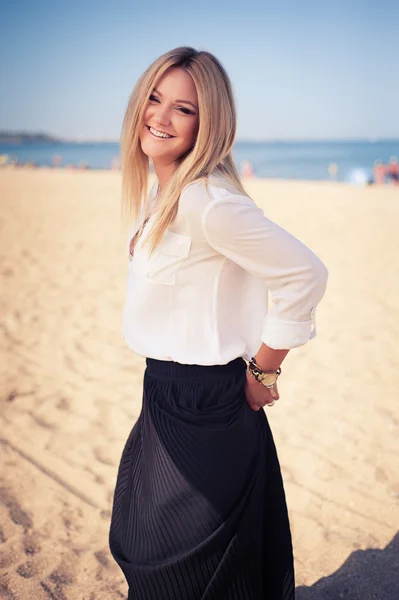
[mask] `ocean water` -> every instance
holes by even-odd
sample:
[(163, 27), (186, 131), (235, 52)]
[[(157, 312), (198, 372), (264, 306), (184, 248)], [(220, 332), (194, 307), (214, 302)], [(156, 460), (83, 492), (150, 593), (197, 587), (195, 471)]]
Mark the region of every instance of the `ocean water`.
[[(343, 181), (352, 179), (355, 173), (361, 173), (370, 178), (374, 160), (380, 160), (386, 163), (393, 154), (399, 157), (399, 140), (386, 140), (384, 141), (337, 141), (315, 142), (236, 142), (233, 149), (233, 156), (239, 170), (242, 162), (247, 160), (251, 163), (256, 176), (268, 178), (326, 180), (330, 178), (328, 171), (329, 163), (338, 164), (337, 180)], [(119, 157), (119, 143), (53, 143), (49, 144), (0, 145), (0, 154), (5, 154), (21, 163), (34, 162), (39, 166), (50, 166), (55, 155), (61, 155), (61, 166), (71, 165), (78, 166), (84, 164), (93, 169), (106, 169), (111, 168), (113, 161)]]

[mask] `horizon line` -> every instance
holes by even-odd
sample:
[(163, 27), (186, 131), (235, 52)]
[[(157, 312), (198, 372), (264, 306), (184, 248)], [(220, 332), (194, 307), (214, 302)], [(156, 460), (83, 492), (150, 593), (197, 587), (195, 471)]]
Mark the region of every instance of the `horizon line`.
[[(288, 138), (262, 138), (244, 137), (236, 138), (234, 143), (253, 143), (257, 144), (266, 143), (295, 143), (318, 142), (366, 142), (370, 143), (383, 142), (390, 142), (399, 141), (399, 137), (378, 137), (374, 136), (372, 137), (314, 137), (304, 138), (298, 137)], [(0, 136), (38, 136), (48, 137), (57, 142), (64, 143), (80, 143), (84, 144), (91, 143), (105, 143), (120, 144), (119, 138), (101, 138), (63, 137), (48, 133), (29, 131), (14, 131), (0, 130)]]

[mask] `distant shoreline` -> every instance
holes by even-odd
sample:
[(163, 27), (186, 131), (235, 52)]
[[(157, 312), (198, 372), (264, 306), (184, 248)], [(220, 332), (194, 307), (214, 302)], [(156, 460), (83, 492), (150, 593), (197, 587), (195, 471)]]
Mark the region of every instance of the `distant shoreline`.
[[(61, 145), (70, 144), (77, 144), (81, 145), (92, 144), (119, 144), (119, 139), (112, 140), (108, 139), (70, 139), (62, 138), (51, 135), (40, 133), (12, 132), (0, 131), (0, 144), (4, 146), (39, 144), (57, 144)], [(251, 139), (241, 138), (235, 140), (235, 144), (244, 145), (248, 144), (252, 145), (273, 144), (277, 145), (292, 144), (320, 144), (327, 143), (331, 144), (350, 143), (368, 143), (370, 144), (399, 141), (398, 138), (380, 138), (348, 139), (325, 139), (321, 138), (309, 139)]]
[(4, 132), (0, 131), (0, 145), (6, 146), (40, 144), (57, 144), (61, 145), (70, 144), (119, 144), (119, 140), (89, 140), (91, 139), (83, 140), (59, 138), (54, 136), (45, 134), (18, 133)]
[(7, 132), (0, 132), (0, 144), (5, 145), (37, 144), (40, 143), (46, 144), (50, 143), (53, 144), (58, 143), (62, 144), (65, 143), (65, 140), (44, 134), (13, 133)]
[[(308, 141), (304, 142), (252, 142), (237, 140), (232, 149), (233, 159), (237, 168), (242, 175), (251, 173), (258, 177), (285, 179), (316, 180), (331, 180), (367, 182), (372, 180), (374, 165), (378, 162), (386, 166), (394, 156), (399, 156), (399, 141), (373, 143), (369, 141), (335, 142)], [(14, 132), (5, 132), (0, 130), (0, 167), (10, 164), (18, 166), (24, 165), (89, 169), (120, 169), (122, 149), (119, 142), (70, 141), (43, 134), (30, 134)]]

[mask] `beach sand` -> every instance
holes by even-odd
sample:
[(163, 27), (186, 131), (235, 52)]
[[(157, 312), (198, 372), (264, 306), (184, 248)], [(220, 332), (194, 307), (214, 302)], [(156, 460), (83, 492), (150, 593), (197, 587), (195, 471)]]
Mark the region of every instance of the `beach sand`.
[[(125, 234), (120, 221), (120, 173), (107, 172), (6, 169), (0, 170), (0, 400), (1, 404), (0, 541), (0, 598), (6, 600), (116, 600), (127, 596), (126, 582), (107, 550), (111, 503), (119, 459), (127, 437), (140, 412), (144, 360), (130, 353), (121, 337), (121, 319), (127, 263)], [(309, 245), (328, 267), (330, 276), (326, 295), (317, 312), (317, 338), (287, 356), (280, 381), (281, 401), (267, 412), (279, 452), (291, 520), (296, 563), (297, 596), (298, 600), (365, 599), (397, 600), (399, 596), (399, 485), (398, 474), (399, 436), (399, 191), (392, 188), (359, 188), (336, 183), (288, 182), (249, 180), (246, 189), (270, 217)]]

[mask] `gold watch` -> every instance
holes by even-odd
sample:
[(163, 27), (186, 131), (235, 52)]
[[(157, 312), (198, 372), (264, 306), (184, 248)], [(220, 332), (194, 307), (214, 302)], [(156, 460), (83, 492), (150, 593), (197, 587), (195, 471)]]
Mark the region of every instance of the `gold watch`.
[(248, 369), (252, 376), (262, 385), (267, 388), (272, 388), (276, 383), (278, 378), (281, 373), (281, 367), (274, 371), (263, 371), (256, 361), (253, 356), (248, 363)]

